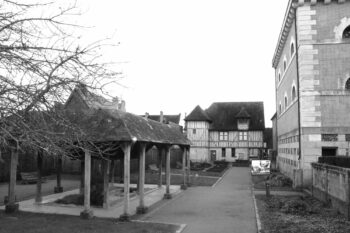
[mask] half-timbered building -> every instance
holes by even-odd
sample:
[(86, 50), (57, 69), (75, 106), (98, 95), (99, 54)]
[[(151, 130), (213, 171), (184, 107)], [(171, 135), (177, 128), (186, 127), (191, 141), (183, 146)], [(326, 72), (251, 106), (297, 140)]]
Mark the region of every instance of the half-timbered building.
[(198, 105), (185, 119), (187, 136), (192, 144), (190, 152), (190, 158), (194, 161), (208, 161), (223, 160), (227, 161), (246, 160), (254, 157), (258, 157), (265, 147), (263, 135), (265, 130), (264, 115), (264, 107), (262, 102), (218, 102), (211, 105), (208, 109), (204, 110)]

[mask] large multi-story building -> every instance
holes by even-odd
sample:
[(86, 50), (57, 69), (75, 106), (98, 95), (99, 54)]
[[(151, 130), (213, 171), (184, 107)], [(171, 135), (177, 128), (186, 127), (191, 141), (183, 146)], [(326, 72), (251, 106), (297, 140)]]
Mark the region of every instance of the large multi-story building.
[(288, 5), (272, 63), (275, 70), (276, 100), (276, 116), (278, 144), (278, 164), (281, 171), (294, 179), (296, 186), (308, 186), (311, 181), (311, 163), (317, 161), (318, 156), (349, 155), (350, 132), (350, 1), (344, 0), (290, 0)]
[(257, 157), (262, 153), (265, 148), (263, 135), (265, 130), (264, 115), (264, 107), (262, 102), (222, 102), (218, 103), (213, 103), (209, 108), (204, 111), (199, 105), (185, 118), (186, 125), (185, 126), (188, 139), (191, 141), (190, 158), (194, 161), (207, 161), (224, 160), (228, 161), (243, 160), (247, 160), (253, 157)]

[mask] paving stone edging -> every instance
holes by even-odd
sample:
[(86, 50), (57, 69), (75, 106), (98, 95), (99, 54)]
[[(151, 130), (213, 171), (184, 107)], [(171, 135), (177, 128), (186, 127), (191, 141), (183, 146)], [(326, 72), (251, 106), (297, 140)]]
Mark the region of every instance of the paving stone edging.
[(251, 185), (251, 189), (252, 197), (254, 205), (255, 215), (256, 219), (257, 233), (261, 233), (262, 231), (260, 216), (259, 216), (256, 200), (254, 190), (254, 185), (252, 181)]
[(158, 224), (162, 224), (175, 225), (179, 227), (178, 231), (177, 229), (175, 233), (182, 233), (186, 227), (188, 225), (186, 224), (171, 223), (165, 222), (156, 222), (150, 221), (136, 220), (132, 220), (132, 222), (148, 223)]

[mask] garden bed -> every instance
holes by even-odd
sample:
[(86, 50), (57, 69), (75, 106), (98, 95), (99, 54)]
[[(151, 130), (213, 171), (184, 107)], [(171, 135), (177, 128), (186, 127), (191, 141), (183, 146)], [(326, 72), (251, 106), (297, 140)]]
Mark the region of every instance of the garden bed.
[(134, 222), (130, 222), (122, 223), (118, 222), (114, 219), (102, 219), (94, 218), (88, 221), (75, 216), (57, 215), (41, 214), (27, 213), (21, 212), (11, 215), (7, 215), (2, 211), (0, 211), (0, 233), (24, 233), (22, 232), (31, 233), (36, 233), (40, 232), (51, 233), (104, 233), (106, 232), (113, 233), (175, 233), (180, 227), (179, 225), (154, 223)]
[(270, 185), (270, 189), (273, 190), (281, 190), (285, 191), (289, 190), (293, 190), (292, 185), (292, 180), (288, 177), (278, 172), (275, 172), (268, 175), (252, 175), (252, 180), (255, 189), (266, 189), (266, 183), (267, 181)]
[(338, 233), (346, 233), (350, 232), (350, 222), (346, 221), (345, 217), (339, 214), (330, 208), (325, 207), (322, 203), (310, 197), (294, 196), (272, 196), (270, 199), (263, 195), (256, 195), (257, 205), (262, 227), (261, 233)]

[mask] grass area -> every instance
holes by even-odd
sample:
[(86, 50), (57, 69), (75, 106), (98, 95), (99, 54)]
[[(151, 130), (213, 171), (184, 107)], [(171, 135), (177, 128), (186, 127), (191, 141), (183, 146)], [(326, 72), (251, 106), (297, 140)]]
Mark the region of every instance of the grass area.
[(110, 219), (100, 219), (94, 218), (90, 220), (84, 220), (79, 217), (73, 216), (58, 215), (38, 214), (20, 212), (13, 215), (7, 215), (2, 211), (0, 211), (0, 233), (24, 233), (22, 232), (31, 233), (107, 233), (149, 233), (174, 233), (179, 229), (178, 225), (167, 224), (132, 222), (121, 223)]
[[(211, 186), (220, 178), (218, 177), (206, 177), (198, 175), (192, 174), (190, 177), (190, 181), (192, 186)], [(158, 184), (159, 177), (157, 173), (146, 172), (145, 181), (146, 184)], [(174, 185), (179, 185), (183, 184), (183, 177), (180, 172), (179, 174), (172, 174), (171, 177), (171, 184)], [(136, 183), (138, 179), (138, 174), (131, 174), (131, 183)], [(165, 181), (165, 176), (163, 173), (162, 178), (163, 183), (165, 186), (166, 179)]]
[(350, 232), (350, 222), (346, 221), (345, 217), (339, 214), (332, 209), (326, 207), (320, 202), (311, 197), (289, 196), (274, 196), (269, 199), (262, 195), (256, 195), (258, 209), (260, 218), (262, 225), (262, 233), (338, 233), (346, 233)]

